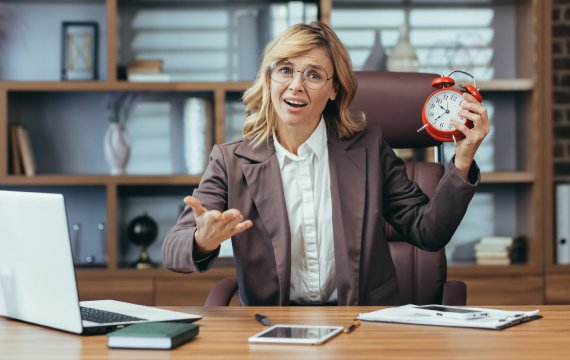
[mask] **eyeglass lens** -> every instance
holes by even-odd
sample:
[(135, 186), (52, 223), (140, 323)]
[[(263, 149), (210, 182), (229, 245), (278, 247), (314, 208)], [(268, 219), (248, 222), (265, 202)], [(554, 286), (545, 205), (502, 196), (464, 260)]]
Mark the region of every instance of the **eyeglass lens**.
[[(316, 90), (323, 88), (329, 79), (326, 70), (320, 66), (316, 65), (311, 65), (302, 72), (303, 80), (304, 85), (311, 89)], [(270, 75), (273, 81), (280, 83), (284, 83), (290, 81), (294, 76), (295, 72), (301, 72), (294, 69), (291, 63), (285, 60), (281, 60), (272, 64), (270, 68)]]

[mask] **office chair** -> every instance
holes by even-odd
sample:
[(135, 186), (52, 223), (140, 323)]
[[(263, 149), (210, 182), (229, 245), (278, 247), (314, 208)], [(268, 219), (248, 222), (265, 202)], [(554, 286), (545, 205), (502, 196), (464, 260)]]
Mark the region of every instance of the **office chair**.
[[(369, 126), (378, 126), (382, 128), (384, 138), (394, 149), (407, 148), (417, 149), (441, 145), (432, 138), (425, 132), (415, 132), (421, 125), (421, 111), (424, 103), (430, 93), (434, 90), (431, 86), (431, 80), (440, 75), (419, 73), (373, 72), (355, 72), (358, 80), (358, 90), (350, 110), (365, 112)], [(402, 304), (423, 304), (466, 305), (466, 286), (464, 282), (455, 280), (447, 281), (447, 263), (444, 249), (434, 252), (424, 251), (406, 242), (388, 223), (386, 231), (399, 285)], [(406, 162), (407, 175), (431, 198), (440, 179), (444, 173), (444, 166), (438, 162)], [(205, 306), (227, 306), (238, 289), (237, 279), (233, 278), (225, 278), (213, 287), (206, 300)]]

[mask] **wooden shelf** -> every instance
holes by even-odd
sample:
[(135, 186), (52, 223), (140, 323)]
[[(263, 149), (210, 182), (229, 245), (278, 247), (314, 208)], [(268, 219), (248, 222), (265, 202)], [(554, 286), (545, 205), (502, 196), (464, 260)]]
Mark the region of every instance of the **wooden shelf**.
[(553, 182), (566, 183), (570, 182), (570, 175), (557, 175), (553, 177)]
[(172, 185), (193, 185), (198, 184), (200, 180), (200, 176), (181, 175), (165, 175), (161, 176), (131, 175), (116, 176), (104, 175), (37, 175), (32, 177), (22, 176), (9, 176), (0, 178), (0, 184), (5, 185), (102, 185)]
[[(119, 176), (101, 175), (36, 175), (31, 177), (23, 176), (12, 176), (14, 175), (0, 178), (0, 185), (164, 185), (177, 185), (198, 184), (200, 180), (201, 176), (181, 175), (123, 175)], [(524, 184), (533, 182), (535, 177), (531, 172), (492, 172), (492, 173), (481, 173), (481, 182), (485, 184), (508, 184), (517, 183)]]
[[(187, 277), (188, 274), (174, 272), (165, 268), (143, 269), (144, 270), (128, 268), (111, 269), (105, 268), (88, 268), (76, 267), (76, 273), (79, 279), (109, 279), (127, 277), (125, 278), (144, 279), (152, 278), (169, 279), (179, 279), (182, 277)], [(214, 271), (214, 273), (224, 273), (229, 272), (230, 276), (235, 275), (234, 262), (232, 258), (219, 258), (208, 272), (202, 273), (199, 275), (207, 276), (210, 271)], [(191, 276), (198, 275), (199, 274), (194, 274)]]
[(535, 81), (532, 79), (494, 79), (496, 80), (482, 81), (478, 81), (477, 84), (482, 92), (483, 91), (511, 92), (516, 91), (530, 91), (534, 90), (535, 85)]
[(481, 173), (481, 182), (485, 184), (491, 184), (495, 183), (500, 184), (507, 184), (518, 183), (522, 184), (527, 183), (531, 183), (535, 181), (535, 175), (531, 172), (491, 172), (487, 173)]
[[(29, 81), (0, 81), (0, 88), (4, 88), (10, 91), (138, 91), (149, 91), (153, 90), (168, 91), (213, 91), (217, 90), (234, 91), (245, 91), (252, 83), (247, 81), (229, 82), (141, 82), (118, 81), (43, 81), (39, 82)], [(481, 81), (477, 83), (481, 91), (531, 91), (534, 87), (534, 80), (530, 79), (496, 79), (498, 80)]]
[(457, 263), (448, 263), (448, 278), (461, 278), (473, 276), (497, 276), (498, 274), (503, 275), (515, 276), (519, 275), (536, 275), (541, 274), (541, 268), (523, 264), (516, 264), (505, 266), (495, 266), (477, 265), (474, 263), (465, 263), (461, 264)]
[(549, 268), (548, 266), (548, 271), (549, 273), (558, 274), (570, 274), (570, 264), (563, 265), (557, 264), (550, 264)]
[(51, 92), (56, 91), (69, 92), (108, 91), (190, 91), (194, 92), (219, 91), (230, 91), (241, 92), (246, 90), (252, 84), (249, 82), (175, 82), (153, 83), (145, 83), (122, 81), (86, 81), (88, 82), (62, 81), (29, 82), (25, 81), (0, 81), (0, 89), (4, 88), (8, 91), (17, 92), (30, 92), (34, 91), (41, 92)]

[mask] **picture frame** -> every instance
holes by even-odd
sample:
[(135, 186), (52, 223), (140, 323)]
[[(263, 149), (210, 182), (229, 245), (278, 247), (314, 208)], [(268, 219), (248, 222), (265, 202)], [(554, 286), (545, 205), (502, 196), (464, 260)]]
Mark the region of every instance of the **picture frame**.
[(89, 21), (83, 22), (70, 22), (66, 21), (62, 23), (62, 67), (61, 72), (63, 80), (98, 80), (98, 23)]

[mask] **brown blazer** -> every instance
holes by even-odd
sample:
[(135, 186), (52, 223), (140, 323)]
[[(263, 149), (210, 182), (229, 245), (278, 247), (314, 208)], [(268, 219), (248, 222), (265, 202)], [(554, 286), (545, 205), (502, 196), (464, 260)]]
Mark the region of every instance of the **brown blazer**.
[[(452, 163), (440, 182), (431, 201), (406, 175), (404, 164), (383, 139), (379, 128), (371, 127), (348, 139), (339, 141), (329, 130), (328, 138), (336, 270), (336, 282), (339, 305), (387, 305), (399, 303), (399, 289), (385, 234), (385, 221), (389, 222), (409, 241), (422, 249), (436, 250), (446, 245), (462, 219), (479, 181), (479, 171), (475, 163), (470, 171), (469, 182), (465, 181)], [(279, 167), (272, 140), (254, 150), (247, 141), (243, 140), (213, 147), (208, 167), (193, 195), (201, 200), (205, 208), (223, 211), (230, 208), (240, 209), (245, 219), (253, 220), (253, 227), (233, 237), (232, 241), (241, 301), (245, 305), (289, 305), (291, 252), (290, 247), (290, 231)], [(166, 268), (180, 272), (205, 271), (217, 256), (217, 251), (198, 261), (193, 260), (193, 238), (195, 223), (192, 209), (187, 206), (174, 227), (169, 231), (163, 244), (163, 258)]]

